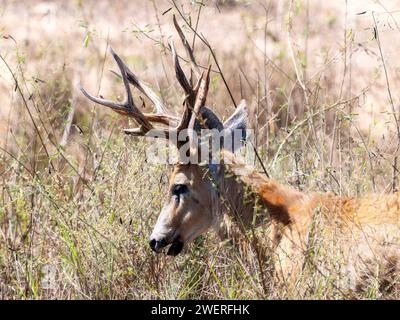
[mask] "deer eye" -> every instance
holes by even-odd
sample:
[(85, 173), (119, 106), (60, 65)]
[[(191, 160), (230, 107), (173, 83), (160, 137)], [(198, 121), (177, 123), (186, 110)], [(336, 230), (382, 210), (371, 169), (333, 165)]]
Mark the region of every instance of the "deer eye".
[(173, 186), (172, 193), (173, 195), (178, 197), (183, 194), (187, 193), (189, 190), (187, 186), (182, 184), (178, 184)]

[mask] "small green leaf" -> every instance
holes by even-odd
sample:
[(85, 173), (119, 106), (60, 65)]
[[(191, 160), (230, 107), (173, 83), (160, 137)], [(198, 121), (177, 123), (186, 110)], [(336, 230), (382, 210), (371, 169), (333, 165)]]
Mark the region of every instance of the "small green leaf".
[(85, 38), (84, 43), (84, 48), (87, 48), (89, 44), (91, 37), (91, 32), (88, 32)]

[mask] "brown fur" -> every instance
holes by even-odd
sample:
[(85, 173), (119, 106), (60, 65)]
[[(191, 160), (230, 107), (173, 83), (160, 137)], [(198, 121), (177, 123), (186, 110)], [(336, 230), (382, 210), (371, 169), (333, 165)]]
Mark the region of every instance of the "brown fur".
[[(322, 214), (326, 222), (323, 226), (324, 232), (339, 246), (343, 256), (343, 262), (346, 276), (351, 278), (353, 288), (362, 289), (378, 265), (382, 276), (381, 283), (387, 283), (386, 287), (399, 283), (398, 278), (400, 270), (400, 193), (388, 195), (381, 195), (375, 194), (360, 198), (339, 197), (329, 194), (312, 194), (302, 193), (267, 178), (264, 174), (256, 172), (253, 168), (237, 160), (233, 155), (225, 154), (227, 161), (226, 167), (243, 183), (253, 189), (264, 203), (271, 217), (273, 225), (271, 239), (277, 241), (275, 250), (278, 262), (278, 274), (287, 279), (296, 277), (300, 271), (306, 252), (314, 217), (318, 213)], [(241, 213), (247, 215), (252, 213)]]

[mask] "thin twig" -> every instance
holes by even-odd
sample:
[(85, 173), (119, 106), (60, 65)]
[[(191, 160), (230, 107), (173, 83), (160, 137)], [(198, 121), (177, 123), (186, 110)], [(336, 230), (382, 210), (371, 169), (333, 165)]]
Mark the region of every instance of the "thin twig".
[(29, 108), (28, 104), (17, 79), (16, 76), (7, 62), (1, 54), (0, 53), (0, 58), (3, 62), (8, 70), (12, 76), (14, 80), (16, 88), (18, 91), (23, 101), (23, 103), (26, 109), (34, 127), (36, 132), (37, 133), (42, 145), (45, 152), (49, 161), (49, 164), (54, 171), (54, 167), (49, 153), (43, 139), (38, 127)]
[[(397, 155), (400, 149), (400, 123), (397, 117), (394, 102), (391, 91), (388, 73), (384, 57), (380, 40), (379, 28), (378, 28), (374, 12), (372, 12), (372, 15), (374, 23), (374, 29), (375, 39), (377, 43), (379, 50), (382, 62), (385, 75), (386, 82), (388, 94), (389, 99), (392, 110), (392, 114), (394, 119), (397, 131), (397, 147), (395, 152), (395, 156), (393, 161), (394, 163), (394, 167), (397, 167)], [(394, 171), (392, 180), (393, 190), (394, 192), (397, 188), (396, 186), (397, 184), (397, 176)]]

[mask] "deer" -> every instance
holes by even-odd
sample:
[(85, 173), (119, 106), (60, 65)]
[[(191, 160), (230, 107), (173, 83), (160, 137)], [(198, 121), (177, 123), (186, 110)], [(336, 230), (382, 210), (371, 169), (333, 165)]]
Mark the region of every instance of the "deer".
[[(381, 282), (387, 285), (389, 276), (391, 288), (399, 282), (397, 277), (400, 267), (400, 193), (367, 195), (363, 197), (342, 197), (327, 193), (304, 192), (278, 182), (246, 163), (237, 153), (242, 145), (231, 148), (220, 148), (219, 164), (178, 161), (173, 167), (165, 202), (149, 240), (149, 246), (156, 253), (167, 251), (168, 256), (177, 256), (197, 238), (213, 229), (222, 241), (233, 237), (237, 229), (242, 230), (268, 225), (268, 243), (274, 254), (274, 263), (277, 277), (290, 281), (302, 270), (310, 239), (310, 232), (317, 216), (323, 217), (325, 222), (323, 228), (343, 250), (344, 274), (352, 279), (353, 287), (361, 288), (367, 271), (375, 270), (370, 263), (379, 264), (385, 277)], [(248, 125), (248, 110), (246, 101), (242, 101), (234, 113), (224, 123), (206, 104), (209, 89), (211, 66), (201, 72), (181, 31), (176, 28), (191, 58), (193, 74), (198, 74), (198, 82), (189, 81), (182, 68), (173, 43), (170, 44), (176, 78), (185, 93), (184, 109), (180, 117), (170, 112), (160, 97), (134, 74), (118, 55), (111, 48), (111, 53), (119, 68), (126, 95), (125, 103), (118, 103), (91, 95), (80, 85), (80, 91), (91, 101), (132, 119), (138, 124), (137, 128), (124, 130), (125, 134), (138, 137), (168, 138), (188, 132), (184, 139), (175, 143), (178, 149), (189, 143), (189, 148), (179, 152), (180, 157), (198, 158), (202, 154), (195, 133), (204, 128), (223, 132), (221, 140), (227, 140), (237, 130), (243, 133)], [(134, 102), (131, 85), (149, 99), (155, 108), (155, 113), (144, 113)]]

